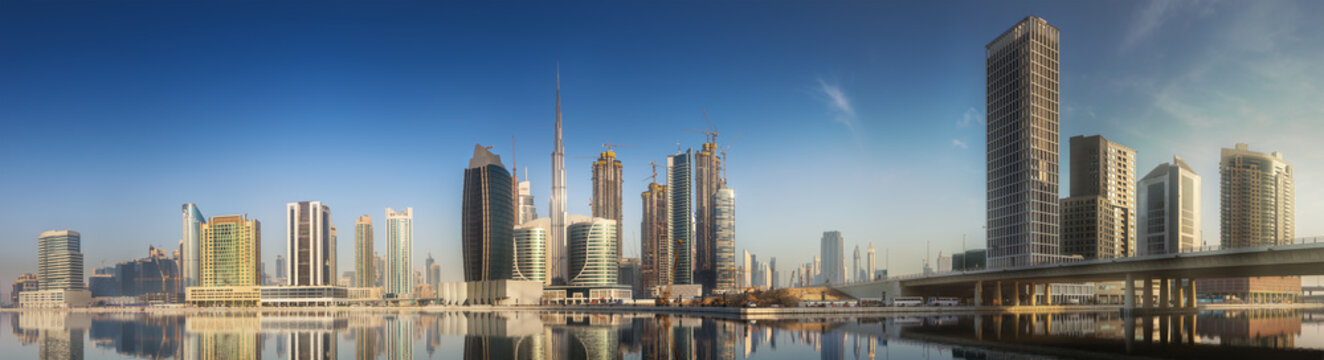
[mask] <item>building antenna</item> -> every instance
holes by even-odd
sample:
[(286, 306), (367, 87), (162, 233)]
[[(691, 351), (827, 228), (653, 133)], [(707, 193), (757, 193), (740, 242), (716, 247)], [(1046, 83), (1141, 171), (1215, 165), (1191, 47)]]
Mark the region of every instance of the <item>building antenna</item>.
[(512, 155), (511, 153), (512, 161), (512, 167), (517, 178), (518, 168), (517, 163), (516, 146), (515, 137), (516, 136), (512, 135)]

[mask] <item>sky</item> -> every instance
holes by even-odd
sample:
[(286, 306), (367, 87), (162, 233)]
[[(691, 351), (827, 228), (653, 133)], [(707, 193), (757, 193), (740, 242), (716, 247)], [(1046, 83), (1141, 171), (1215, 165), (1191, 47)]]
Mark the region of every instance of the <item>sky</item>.
[[(269, 272), (284, 248), (284, 205), (309, 199), (326, 203), (339, 230), (339, 268), (353, 269), (353, 221), (363, 213), (375, 218), (378, 253), (384, 252), (382, 221), (387, 207), (415, 210), (415, 265), (431, 254), (443, 267), (443, 281), (461, 281), (460, 222), (462, 175), (476, 143), (489, 147), (531, 183), (542, 217), (548, 214), (556, 78), (559, 71), (564, 121), (569, 212), (589, 215), (591, 164), (606, 142), (637, 146), (616, 151), (624, 165), (625, 255), (638, 255), (639, 199), (652, 174), (650, 165), (683, 148), (698, 148), (705, 138), (686, 129), (718, 128), (718, 145), (728, 149), (727, 183), (736, 191), (736, 250), (776, 259), (785, 280), (794, 265), (813, 260), (823, 231), (841, 230), (848, 248), (876, 246), (879, 265), (896, 274), (919, 273), (923, 259), (984, 246), (984, 45), (1028, 15), (1040, 16), (1061, 30), (1061, 141), (1063, 152), (1070, 136), (1099, 134), (1138, 151), (1139, 176), (1178, 154), (1204, 178), (1202, 227), (1205, 245), (1218, 244), (1218, 149), (1245, 142), (1258, 151), (1280, 151), (1295, 169), (1297, 237), (1322, 236), (1324, 157), (1319, 141), (1324, 132), (1324, 3), (1276, 1), (871, 2), (867, 1), (475, 3), (397, 2), (103, 2), (0, 1), (0, 243), (0, 280), (36, 271), (37, 236), (48, 229), (81, 231), (87, 271), (147, 255), (148, 245), (176, 248), (181, 234), (180, 204), (196, 203), (207, 217), (242, 213), (263, 222), (261, 253)], [(1060, 193), (1069, 192), (1064, 160)]]

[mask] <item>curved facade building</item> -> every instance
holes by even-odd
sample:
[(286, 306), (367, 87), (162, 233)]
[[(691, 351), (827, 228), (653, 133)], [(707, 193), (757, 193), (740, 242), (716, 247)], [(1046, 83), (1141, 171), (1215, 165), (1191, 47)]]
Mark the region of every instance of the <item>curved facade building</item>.
[(514, 208), (511, 174), (503, 166), (499, 157), (480, 145), (475, 145), (474, 154), (464, 174), (462, 218), (462, 252), (465, 281), (511, 280), (514, 255), (513, 247)]
[(201, 224), (207, 222), (195, 204), (188, 203), (182, 205), (182, 253), (183, 259), (182, 263), (183, 281), (182, 287), (197, 286), (200, 282), (200, 266)]
[(617, 224), (615, 220), (600, 218), (594, 218), (574, 223), (568, 227), (569, 241), (569, 257), (570, 285), (581, 286), (617, 285), (618, 263), (616, 259), (616, 244)]
[(546, 246), (548, 233), (547, 229), (550, 225), (550, 219), (543, 218), (527, 222), (515, 228), (514, 232), (515, 252), (513, 279), (520, 280), (537, 281), (546, 283)]

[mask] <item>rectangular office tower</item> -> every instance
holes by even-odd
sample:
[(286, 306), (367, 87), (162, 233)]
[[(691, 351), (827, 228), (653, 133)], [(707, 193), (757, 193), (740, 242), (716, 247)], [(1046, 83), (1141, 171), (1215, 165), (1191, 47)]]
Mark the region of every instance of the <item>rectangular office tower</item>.
[(373, 287), (375, 280), (375, 271), (380, 271), (380, 269), (375, 269), (374, 262), (373, 226), (371, 217), (368, 215), (362, 215), (357, 218), (355, 226), (355, 271), (354, 280), (351, 286), (358, 287)]
[(1138, 186), (1139, 222), (1139, 255), (1157, 255), (1196, 251), (1202, 242), (1201, 235), (1201, 178), (1179, 157), (1174, 156), (1172, 163), (1160, 164), (1139, 181)]
[(182, 205), (182, 237), (181, 262), (183, 279), (181, 288), (200, 285), (200, 226), (206, 221), (196, 204), (188, 203)]
[[(591, 203), (592, 217), (616, 220), (617, 224), (621, 224), (623, 211), (622, 204), (622, 163), (616, 158), (616, 154), (610, 149), (601, 153), (599, 158), (592, 165), (592, 172), (593, 195)], [(617, 242), (622, 240), (622, 227), (618, 226), (616, 236)], [(619, 243), (615, 257), (619, 261), (621, 257)]]
[(1101, 259), (1136, 256), (1136, 194), (1135, 187), (1136, 151), (1096, 135), (1087, 137), (1075, 136), (1070, 139), (1070, 197), (1061, 199), (1061, 251), (1063, 255), (1078, 255), (1086, 259)]
[(822, 236), (820, 253), (821, 259), (821, 272), (823, 282), (830, 285), (835, 285), (844, 284), (846, 280), (846, 270), (844, 254), (844, 239), (839, 231), (825, 231)]
[(72, 230), (45, 231), (39, 236), (38, 261), (38, 287), (42, 290), (77, 290), (86, 289), (84, 281), (84, 257), (81, 251), (81, 233)]
[(256, 286), (261, 284), (260, 263), (260, 222), (255, 219), (251, 220), (245, 215), (214, 216), (210, 221), (201, 225), (201, 247), (200, 251), (201, 267), (201, 286), (206, 287), (233, 286)]
[(1031, 16), (1012, 27), (986, 46), (986, 91), (987, 233), (990, 268), (1001, 268), (1033, 265), (1056, 261), (1059, 257), (1059, 128), (1058, 62), (1059, 30), (1040, 18)]
[(732, 188), (722, 187), (712, 196), (712, 227), (714, 251), (715, 272), (716, 276), (712, 293), (725, 293), (736, 289), (735, 258), (734, 246), (736, 237), (735, 232), (735, 192)]
[(650, 183), (647, 191), (641, 193), (642, 210), (641, 223), (641, 288), (650, 289), (658, 285), (668, 285), (672, 283), (672, 275), (674, 254), (672, 242), (668, 241), (668, 223), (669, 215), (667, 206), (668, 198), (666, 185), (657, 184), (655, 181)]
[(286, 272), (289, 276), (288, 285), (297, 286), (330, 286), (336, 283), (333, 264), (334, 244), (332, 240), (332, 228), (329, 207), (318, 201), (305, 201), (287, 204), (287, 220), (286, 224), (287, 246), (286, 250), (288, 258)]
[(464, 174), (462, 206), (462, 256), (465, 281), (511, 280), (514, 267), (514, 213), (512, 197), (511, 177), (499, 157), (480, 145), (475, 145), (474, 153)]
[(387, 282), (384, 292), (388, 294), (412, 294), (414, 285), (413, 280), (412, 254), (413, 244), (413, 218), (412, 207), (400, 211), (396, 211), (390, 208), (386, 208), (386, 230), (385, 235), (387, 251), (387, 270), (386, 268)]
[(669, 156), (667, 160), (668, 185), (670, 191), (667, 202), (667, 208), (669, 212), (668, 227), (668, 238), (673, 244), (673, 249), (675, 256), (673, 275), (673, 284), (693, 284), (693, 258), (694, 254), (693, 235), (692, 188), (692, 151), (688, 149), (684, 152)]

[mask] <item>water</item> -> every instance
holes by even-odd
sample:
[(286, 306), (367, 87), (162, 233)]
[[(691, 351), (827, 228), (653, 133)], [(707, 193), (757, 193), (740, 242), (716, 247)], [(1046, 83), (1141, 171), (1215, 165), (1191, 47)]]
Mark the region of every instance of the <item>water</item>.
[(8, 323), (13, 331), (0, 331), (0, 358), (11, 359), (452, 359), (852, 359), (1023, 359), (1155, 357), (1159, 358), (1324, 359), (1324, 311), (1284, 310), (1248, 311), (1207, 311), (1199, 314), (1124, 318), (1115, 313), (1076, 313), (1021, 315), (948, 315), (885, 317), (810, 317), (774, 320), (746, 320), (655, 314), (598, 314), (525, 311), (507, 312), (384, 312), (376, 311), (294, 314), (98, 314), (51, 312), (0, 312), (0, 324)]

